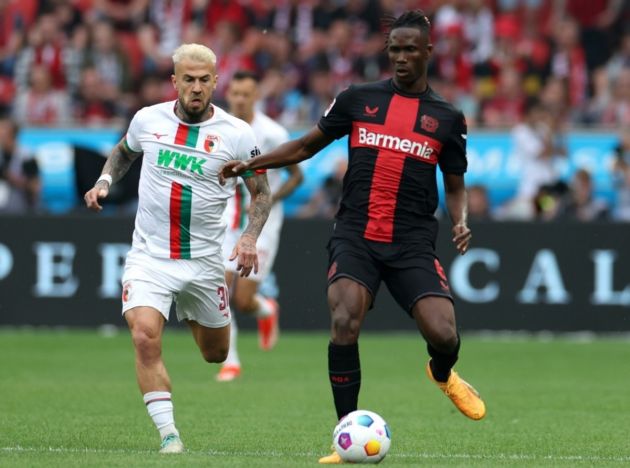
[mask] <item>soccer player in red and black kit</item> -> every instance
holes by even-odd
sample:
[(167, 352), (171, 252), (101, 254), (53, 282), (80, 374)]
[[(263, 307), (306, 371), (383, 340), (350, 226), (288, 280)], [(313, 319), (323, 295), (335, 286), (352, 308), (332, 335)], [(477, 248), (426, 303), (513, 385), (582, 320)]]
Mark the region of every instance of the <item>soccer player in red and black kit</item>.
[[(356, 409), (361, 379), (358, 342), (361, 325), (382, 280), (398, 303), (415, 321), (428, 346), (429, 361), (426, 368), (427, 374), (466, 417), (477, 420), (484, 417), (486, 409), (477, 392), (452, 369), (458, 357), (460, 339), (456, 328), (453, 301), (446, 276), (435, 252), (438, 223), (434, 215), (438, 202), (436, 171), (438, 164), (443, 174), (447, 206), (453, 225), (453, 242), (461, 255), (467, 251), (471, 237), (467, 222), (464, 174), (467, 168), (466, 149), (466, 124), (463, 114), (431, 89), (427, 81), (427, 64), (431, 55), (430, 24), (422, 10), (408, 11), (392, 21), (387, 39), (387, 51), (393, 70), (393, 78), (378, 82), (351, 86), (338, 95), (317, 126), (300, 138), (286, 143), (267, 154), (244, 163), (229, 163), (223, 167), (221, 177), (232, 177), (247, 170), (280, 167), (296, 163), (311, 157), (335, 139), (349, 134), (349, 166), (343, 182), (343, 194), (332, 237), (329, 242), (328, 299), (331, 315), (331, 339), (328, 350), (329, 375), (338, 419)], [(342, 463), (340, 456), (335, 452), (319, 460), (325, 464)]]

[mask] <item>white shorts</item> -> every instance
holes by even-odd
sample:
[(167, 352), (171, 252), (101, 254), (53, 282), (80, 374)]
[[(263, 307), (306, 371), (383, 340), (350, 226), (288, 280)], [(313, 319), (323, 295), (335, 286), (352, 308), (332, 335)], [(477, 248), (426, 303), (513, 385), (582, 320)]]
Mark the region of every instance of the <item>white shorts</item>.
[[(252, 280), (260, 283), (271, 271), (278, 249), (280, 237), (280, 227), (270, 226), (265, 225), (256, 243), (259, 265), (258, 273), (252, 272), (246, 279)], [(223, 244), (223, 264), (226, 271), (236, 272), (237, 259), (230, 261), (229, 258), (239, 238), (242, 233), (242, 229), (231, 229), (227, 228)]]
[(229, 324), (231, 319), (229, 304), (229, 295), (225, 281), (225, 275), (220, 252), (212, 256), (189, 259), (173, 259), (153, 257), (141, 250), (132, 248), (127, 255), (123, 275), (122, 314), (133, 307), (148, 306), (156, 309), (168, 320), (172, 302), (176, 301), (176, 312), (178, 320), (192, 320), (207, 328), (220, 328)]

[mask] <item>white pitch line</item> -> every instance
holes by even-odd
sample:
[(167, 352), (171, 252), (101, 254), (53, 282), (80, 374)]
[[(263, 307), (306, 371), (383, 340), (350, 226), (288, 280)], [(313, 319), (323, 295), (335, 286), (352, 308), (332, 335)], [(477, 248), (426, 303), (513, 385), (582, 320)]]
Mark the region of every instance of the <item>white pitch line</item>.
[[(543, 455), (521, 454), (505, 454), (501, 453), (485, 454), (445, 453), (405, 452), (407, 453), (393, 453), (388, 455), (389, 458), (404, 458), (441, 459), (484, 460), (529, 460), (534, 461), (538, 460), (555, 461), (584, 461), (597, 462), (601, 461), (622, 462), (630, 462), (630, 456), (602, 456), (580, 455)], [(13, 447), (0, 447), (0, 452), (11, 453), (82, 453), (105, 454), (156, 454), (158, 450), (109, 449), (87, 448), (45, 447), (28, 447), (17, 446)], [(254, 451), (244, 451), (198, 450), (194, 451), (186, 450), (190, 454), (221, 456), (271, 457), (301, 456), (306, 457), (320, 457), (323, 453), (307, 452)]]

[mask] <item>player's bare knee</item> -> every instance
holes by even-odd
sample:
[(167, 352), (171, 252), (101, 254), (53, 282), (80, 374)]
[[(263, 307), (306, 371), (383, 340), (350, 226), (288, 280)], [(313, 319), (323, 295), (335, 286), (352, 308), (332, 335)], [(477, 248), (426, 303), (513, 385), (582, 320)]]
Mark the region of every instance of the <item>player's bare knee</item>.
[(234, 308), (240, 312), (248, 314), (255, 312), (257, 308), (256, 305), (255, 300), (253, 296), (243, 296), (237, 294), (233, 299), (233, 304)]
[(220, 348), (212, 347), (214, 348), (202, 349), (202, 355), (205, 361), (209, 363), (220, 363), (224, 362), (227, 358), (228, 352), (228, 347), (218, 347)]
[(131, 330), (132, 339), (134, 346), (139, 357), (143, 360), (151, 360), (160, 356), (161, 351), (161, 347), (159, 334), (146, 327), (140, 326), (136, 326)]
[(334, 313), (332, 317), (332, 334), (333, 342), (337, 344), (347, 344), (356, 342), (358, 339), (360, 331), (360, 321), (350, 313), (344, 311)]
[(435, 327), (427, 337), (427, 339), (432, 346), (437, 350), (444, 353), (449, 353), (457, 347), (458, 337), (456, 329), (448, 324), (445, 323), (438, 327)]

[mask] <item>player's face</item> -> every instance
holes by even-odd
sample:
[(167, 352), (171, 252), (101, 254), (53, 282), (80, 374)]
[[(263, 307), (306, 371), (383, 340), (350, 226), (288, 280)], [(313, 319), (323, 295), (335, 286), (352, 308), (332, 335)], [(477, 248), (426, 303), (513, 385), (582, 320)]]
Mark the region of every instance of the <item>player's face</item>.
[(231, 81), (226, 95), (226, 99), (228, 103), (230, 113), (239, 118), (246, 120), (253, 114), (255, 104), (258, 97), (257, 86), (256, 81), (250, 78)]
[(402, 27), (391, 30), (388, 45), (388, 56), (393, 69), (394, 77), (395, 82), (403, 87), (408, 87), (412, 85), (422, 78), (426, 78), (427, 65), (432, 52), (432, 44), (429, 43), (429, 37), (417, 28)]
[(186, 58), (175, 65), (175, 72), (172, 76), (172, 81), (174, 86), (178, 93), (178, 99), (183, 111), (191, 118), (197, 118), (203, 115), (209, 106), (217, 81), (217, 77), (214, 64), (206, 63), (193, 60)]

